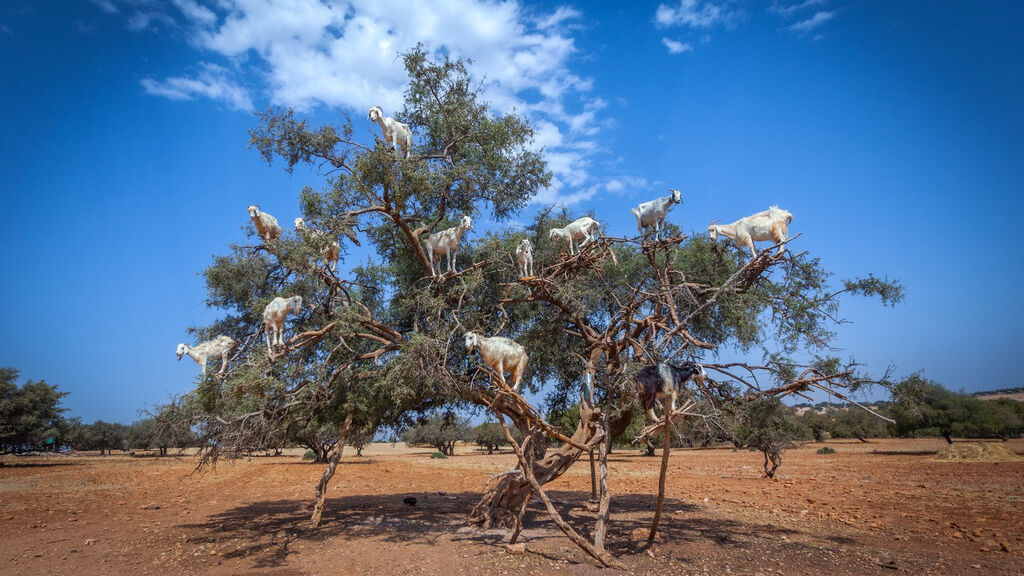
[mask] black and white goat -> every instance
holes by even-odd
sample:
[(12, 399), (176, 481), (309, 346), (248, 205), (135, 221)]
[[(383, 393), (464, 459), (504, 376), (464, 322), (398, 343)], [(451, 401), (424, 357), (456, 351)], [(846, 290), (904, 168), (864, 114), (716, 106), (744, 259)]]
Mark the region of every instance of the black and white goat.
[(681, 204), (681, 191), (670, 188), (671, 195), (665, 197), (661, 197), (651, 201), (642, 203), (636, 207), (631, 209), (632, 214), (636, 217), (638, 230), (643, 235), (646, 229), (653, 225), (655, 229), (655, 240), (660, 240), (660, 229), (664, 225), (664, 221), (669, 210), (676, 204)]
[(646, 367), (640, 370), (635, 377), (639, 397), (643, 410), (654, 422), (658, 421), (653, 408), (657, 399), (670, 399), (669, 413), (676, 409), (676, 401), (686, 382), (694, 378), (701, 384), (706, 376), (703, 366), (694, 362), (688, 362), (680, 366), (664, 363)]

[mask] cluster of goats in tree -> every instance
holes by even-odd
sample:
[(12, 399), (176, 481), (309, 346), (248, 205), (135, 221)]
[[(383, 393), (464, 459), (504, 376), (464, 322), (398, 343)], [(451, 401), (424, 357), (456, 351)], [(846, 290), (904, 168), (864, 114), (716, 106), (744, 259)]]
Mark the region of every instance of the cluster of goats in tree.
[[(873, 278), (851, 282), (832, 294), (812, 281), (827, 276), (815, 260), (784, 252), (793, 215), (775, 206), (728, 224), (710, 223), (707, 240), (688, 241), (667, 216), (683, 199), (679, 190), (630, 208), (640, 235), (608, 236), (607, 225), (586, 214), (575, 220), (541, 211), (527, 233), (497, 233), (477, 240), (470, 235), (479, 206), (489, 207), (496, 221), (506, 220), (553, 180), (540, 153), (531, 149), (532, 128), (514, 115), (496, 115), (477, 100), (461, 61), (432, 65), (418, 49), (404, 59), (410, 74), (405, 125), (372, 106), (366, 118), (381, 129), (373, 147), (352, 140), (352, 123), (311, 130), (289, 110), (261, 113), (261, 127), (250, 131), (251, 141), (266, 158), (330, 168), (329, 190), (302, 192), (303, 218), (294, 218), (294, 235), (283, 234), (278, 220), (255, 205), (247, 207), (257, 246), (236, 246), (206, 271), (212, 302), (235, 310), (203, 338), (228, 333), (193, 347), (180, 343), (177, 356), (190, 355), (203, 369), (196, 420), (205, 427), (202, 458), (208, 464), (279, 435), (295, 417), (326, 416), (338, 439), (318, 484), (311, 523), (317, 527), (347, 435), (365, 427), (405, 426), (415, 414), (470, 403), (493, 412), (519, 462), (516, 468), (490, 478), (467, 522), (485, 529), (501, 526), (512, 529), (511, 544), (517, 540), (529, 502), (536, 496), (565, 535), (605, 565), (621, 567), (604, 547), (611, 503), (607, 464), (613, 438), (621, 438), (635, 418), (637, 403), (650, 423), (633, 442), (663, 436), (658, 498), (648, 542), (653, 542), (660, 519), (674, 420), (728, 425), (736, 407), (757, 400), (870, 381), (829, 357), (803, 366), (784, 357), (806, 343), (827, 345), (836, 296), (844, 292), (882, 295), (883, 302), (901, 299), (899, 286)], [(598, 504), (592, 544), (563, 519), (543, 488), (588, 453), (591, 460), (591, 495)], [(760, 324), (763, 318), (779, 329), (782, 350), (760, 366), (704, 360), (702, 354), (734, 341), (744, 346), (771, 338)], [(554, 411), (572, 406), (579, 377), (584, 385), (573, 433), (553, 424), (520, 393), (544, 381), (555, 388)], [(379, 248), (369, 264), (338, 273), (342, 234), (358, 246), (357, 231)], [(206, 378), (208, 361), (221, 357), (218, 379), (232, 387), (231, 394)], [(475, 258), (459, 267), (458, 252), (471, 242)], [(725, 255), (717, 248), (720, 235), (739, 250)], [(777, 385), (764, 389), (757, 375), (768, 374)], [(425, 132), (415, 151), (411, 125)], [(754, 249), (757, 242), (771, 242), (779, 251)], [(261, 332), (267, 343), (267, 363), (258, 344)], [(727, 375), (729, 382), (717, 382), (707, 374)], [(748, 387), (741, 395), (732, 382)], [(506, 419), (519, 431), (517, 441)]]
[[(792, 214), (773, 205), (767, 210), (742, 218), (731, 224), (722, 225), (712, 222), (707, 233), (713, 241), (722, 235), (740, 248), (747, 248), (755, 257), (754, 241), (770, 241), (778, 245), (780, 254), (788, 237), (788, 226), (792, 220)], [(641, 370), (635, 377), (639, 400), (645, 414), (656, 421), (653, 405), (660, 399), (669, 399), (672, 412), (676, 409), (676, 401), (682, 387), (691, 379), (702, 380), (706, 375), (701, 365), (687, 362), (681, 368), (663, 362)], [(479, 352), (481, 358), (505, 386), (505, 372), (511, 373), (513, 390), (518, 394), (528, 358), (524, 347), (510, 339), (498, 336), (488, 337), (470, 330), (464, 334), (466, 350)], [(424, 248), (433, 277), (457, 273), (456, 259), (464, 234), (472, 228), (472, 217), (463, 214), (458, 225), (431, 234), (425, 239)], [(647, 241), (653, 226), (653, 241), (660, 241), (668, 212), (683, 200), (680, 190), (670, 188), (670, 194), (638, 205), (632, 209), (642, 240)], [(264, 332), (269, 353), (277, 346), (284, 346), (284, 324), (289, 313), (300, 314), (303, 305), (301, 296), (275, 297), (263, 311)], [(603, 233), (600, 221), (584, 216), (560, 228), (549, 229), (548, 240), (568, 243), (568, 256), (576, 255)], [(207, 361), (219, 355), (223, 361), (218, 375), (223, 375), (228, 363), (228, 353), (238, 345), (233, 339), (222, 335), (193, 347), (183, 343), (178, 345), (177, 353), (179, 360), (186, 353), (201, 366), (205, 379)], [(396, 150), (404, 158), (409, 158), (412, 146), (412, 132), (408, 126), (385, 115), (378, 105), (368, 111), (368, 119), (380, 126), (385, 143)], [(329, 271), (334, 274), (340, 256), (340, 246), (336, 239), (321, 231), (309, 227), (301, 216), (293, 221), (296, 233), (318, 244)], [(268, 245), (280, 237), (281, 229), (275, 217), (260, 210), (259, 205), (250, 205), (248, 211), (259, 238)], [(524, 237), (514, 250), (520, 276), (526, 279), (534, 276), (533, 244)], [(443, 253), (446, 260), (446, 267), (440, 262)]]

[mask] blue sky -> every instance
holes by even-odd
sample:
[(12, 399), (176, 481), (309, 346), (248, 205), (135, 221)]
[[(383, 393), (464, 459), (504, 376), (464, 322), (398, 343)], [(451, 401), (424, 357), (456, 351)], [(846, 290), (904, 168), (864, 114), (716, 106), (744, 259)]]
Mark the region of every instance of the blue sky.
[(298, 216), (297, 193), (323, 181), (315, 172), (267, 167), (246, 144), (255, 111), (276, 104), (295, 107), (317, 123), (352, 115), (358, 137), (373, 142), (365, 110), (378, 103), (390, 116), (400, 104), (403, 76), (396, 54), (422, 41), (429, 51), (470, 56), (496, 110), (525, 113), (537, 129), (556, 179), (535, 203), (565, 202), (577, 213), (593, 209), (611, 234), (635, 233), (628, 207), (679, 187), (686, 202), (669, 216), (684, 229), (702, 233), (711, 219), (731, 221), (775, 203), (793, 212), (799, 247), (819, 256), (838, 278), (874, 273), (902, 280), (908, 299), (890, 310), (868, 300), (846, 299), (837, 345), (879, 374), (891, 363), (899, 376), (919, 370), (953, 388), (973, 390), (1022, 385), (1019, 370), (1022, 280), (1019, 232), (1024, 169), (1024, 4), (1016, 2), (873, 2), (842, 0), (517, 3), (476, 0), (332, 3), (310, 0), (280, 6), (267, 0), (99, 0), (6, 2), (0, 8), (0, 93), (3, 104), (0, 174), (4, 221), (0, 234), (7, 325), (0, 338), (0, 363), (61, 386), (72, 416), (128, 422), (138, 411), (190, 390), (199, 367), (173, 357), (188, 328), (217, 317), (206, 306), (202, 269), (231, 242), (244, 241), (245, 206), (257, 202), (284, 223)]

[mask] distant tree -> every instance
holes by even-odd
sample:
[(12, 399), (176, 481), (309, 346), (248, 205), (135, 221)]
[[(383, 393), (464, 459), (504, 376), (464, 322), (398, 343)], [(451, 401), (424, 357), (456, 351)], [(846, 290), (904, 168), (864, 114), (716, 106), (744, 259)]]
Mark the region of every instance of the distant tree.
[(447, 412), (431, 416), (405, 430), (402, 434), (403, 441), (410, 446), (430, 446), (436, 448), (439, 452), (450, 456), (454, 455), (454, 448), (457, 441), (467, 438), (468, 428), (468, 420), (460, 418), (452, 412)]
[(493, 454), (494, 450), (498, 449), (500, 446), (508, 444), (507, 440), (501, 427), (497, 422), (485, 422), (472, 429), (469, 437), (480, 446), (487, 449), (488, 454)]
[(749, 402), (741, 406), (736, 416), (735, 437), (741, 445), (757, 449), (764, 454), (764, 472), (766, 477), (773, 478), (782, 461), (782, 453), (793, 446), (793, 440), (809, 437), (809, 432), (803, 428), (789, 409), (777, 397), (766, 397)]
[(62, 413), (66, 410), (60, 406), (60, 401), (69, 393), (59, 391), (56, 386), (50, 385), (43, 381), (28, 381), (19, 387), (16, 382), (21, 371), (8, 367), (0, 368), (0, 452), (53, 449), (59, 448), (58, 439), (62, 429)]
[(364, 427), (364, 428), (350, 432), (347, 439), (347, 443), (355, 449), (357, 457), (362, 457), (362, 451), (365, 447), (367, 445), (372, 442), (376, 432), (376, 430), (370, 427)]
[(110, 423), (98, 420), (91, 424), (80, 424), (70, 431), (68, 439), (69, 445), (76, 450), (98, 450), (101, 455), (110, 454), (116, 449), (123, 450), (125, 446), (125, 439), (128, 427), (119, 423)]
[(289, 442), (307, 449), (315, 455), (314, 461), (320, 463), (326, 462), (338, 439), (337, 431), (333, 423), (323, 423), (315, 419), (302, 419), (295, 422), (288, 429), (287, 435)]
[(953, 444), (952, 436), (969, 437), (1005, 437), (1019, 432), (1021, 428), (1021, 413), (1010, 404), (988, 401), (950, 391), (938, 383), (915, 374), (898, 383), (893, 390), (894, 403), (889, 408), (896, 422), (894, 429), (897, 434), (909, 436), (941, 435), (949, 444)]
[(990, 404), (993, 414), (993, 418), (999, 431), (995, 434), (1004, 440), (1009, 437), (1019, 437), (1024, 431), (1024, 402), (1005, 398), (991, 400), (985, 400)]
[(815, 442), (822, 442), (831, 437), (832, 422), (830, 416), (819, 412), (808, 404), (802, 407), (809, 408), (797, 417), (802, 426), (806, 428)]
[(867, 438), (875, 438), (889, 436), (889, 430), (884, 420), (862, 409), (852, 406), (847, 406), (830, 412), (827, 416), (828, 428), (831, 435), (836, 438), (855, 438), (863, 442), (868, 442)]
[(195, 435), (189, 428), (181, 426), (181, 422), (176, 421), (175, 406), (169, 405), (161, 408), (156, 415), (133, 423), (127, 427), (124, 438), (126, 447), (130, 449), (140, 449), (144, 450), (157, 449), (161, 456), (166, 456), (170, 448), (183, 448), (195, 442)]

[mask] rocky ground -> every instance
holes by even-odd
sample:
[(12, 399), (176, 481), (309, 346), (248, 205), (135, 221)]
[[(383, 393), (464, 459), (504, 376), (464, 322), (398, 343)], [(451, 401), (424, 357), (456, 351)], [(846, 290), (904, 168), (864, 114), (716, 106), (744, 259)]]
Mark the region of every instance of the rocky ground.
[[(221, 464), (215, 471), (196, 474), (192, 457), (99, 456), (95, 455), (3, 457), (0, 476), (0, 574), (429, 574), (606, 574), (559, 532), (536, 501), (528, 515), (524, 553), (507, 553), (503, 531), (479, 532), (463, 524), (489, 475), (509, 469), (516, 459), (509, 452), (487, 456), (466, 445), (454, 458), (430, 459), (428, 451), (373, 445), (362, 459), (347, 454), (332, 485), (322, 528), (307, 528), (313, 488), (323, 468), (294, 456), (260, 457)], [(659, 459), (639, 456), (633, 451), (618, 451), (610, 457), (610, 484), (613, 494), (609, 548), (636, 574), (995, 574), (1024, 574), (1024, 461), (938, 461), (934, 457), (943, 440), (829, 441), (836, 454), (820, 455), (818, 443), (788, 451), (776, 481), (761, 478), (761, 454), (727, 449), (675, 451), (671, 458), (662, 536), (650, 549), (643, 546), (655, 499)], [(584, 506), (590, 495), (589, 467), (583, 461), (548, 488), (564, 515), (580, 532), (589, 533), (596, 516)], [(1013, 453), (1024, 454), (1024, 439), (1003, 444)], [(410, 495), (418, 500), (414, 507), (402, 503)]]

